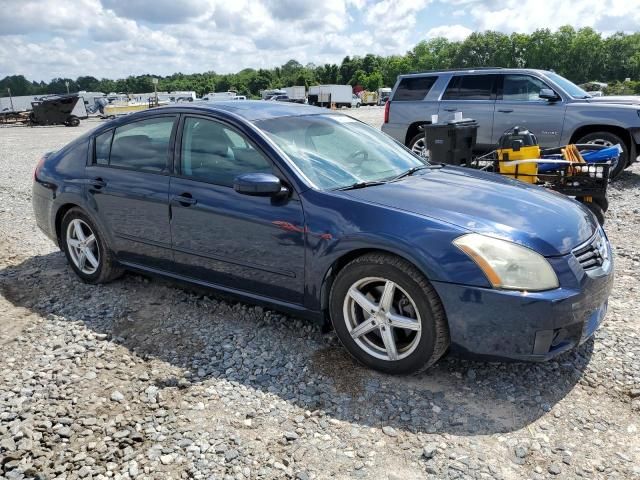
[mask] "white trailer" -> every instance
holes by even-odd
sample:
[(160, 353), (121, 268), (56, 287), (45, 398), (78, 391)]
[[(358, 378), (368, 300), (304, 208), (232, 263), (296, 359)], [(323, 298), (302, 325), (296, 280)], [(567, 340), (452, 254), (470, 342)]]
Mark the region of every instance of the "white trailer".
[(289, 99), (289, 101), (299, 103), (304, 103), (306, 98), (306, 90), (305, 86), (293, 86), (291, 87), (286, 87), (285, 90), (286, 94)]
[(209, 93), (202, 98), (203, 100), (214, 101), (219, 101), (232, 100), (236, 95), (237, 97), (237, 92), (231, 91), (225, 92), (213, 92)]
[(386, 87), (382, 87), (377, 90), (378, 96), (378, 105), (383, 105), (385, 104), (387, 100), (389, 100), (392, 90), (391, 88)]
[(313, 105), (330, 107), (333, 103), (337, 108), (344, 107), (351, 107), (353, 98), (352, 87), (349, 85), (319, 85), (309, 87), (308, 104)]

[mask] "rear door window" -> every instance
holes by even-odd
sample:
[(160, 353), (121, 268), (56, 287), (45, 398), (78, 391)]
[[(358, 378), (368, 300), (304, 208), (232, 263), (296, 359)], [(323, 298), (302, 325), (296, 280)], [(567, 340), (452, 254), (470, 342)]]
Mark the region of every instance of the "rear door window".
[(442, 98), (444, 100), (492, 100), (495, 80), (498, 75), (459, 75), (452, 78)]
[(160, 173), (168, 171), (169, 163), (169, 146), (175, 118), (174, 116), (152, 118), (135, 122), (116, 128), (112, 141), (109, 165), (117, 167)]
[(397, 88), (392, 100), (393, 101), (423, 100), (434, 84), (438, 77), (436, 76), (427, 76), (425, 77), (409, 77), (401, 79), (400, 83)]

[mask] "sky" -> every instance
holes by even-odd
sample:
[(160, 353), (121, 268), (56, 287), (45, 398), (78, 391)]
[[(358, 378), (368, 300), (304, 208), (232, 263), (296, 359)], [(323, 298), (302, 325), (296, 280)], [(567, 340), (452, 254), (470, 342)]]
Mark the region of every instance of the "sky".
[(538, 28), (555, 28), (568, 24), (577, 28), (588, 26), (608, 35), (616, 31), (638, 31), (640, 26), (640, 0), (247, 0), (0, 0), (0, 76), (22, 74), (31, 80), (48, 81), (55, 77), (89, 75), (99, 78), (118, 78), (146, 73), (166, 75), (176, 72), (189, 73), (211, 71), (222, 73), (236, 72), (244, 68), (271, 68), (294, 58), (303, 64), (340, 63), (345, 55), (403, 54), (420, 41), (440, 36), (460, 41), (474, 31), (491, 30), (528, 33)]

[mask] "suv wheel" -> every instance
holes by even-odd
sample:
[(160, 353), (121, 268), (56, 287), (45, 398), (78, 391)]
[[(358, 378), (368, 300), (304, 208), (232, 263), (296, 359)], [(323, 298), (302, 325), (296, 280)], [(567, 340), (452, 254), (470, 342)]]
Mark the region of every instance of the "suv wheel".
[(449, 344), (449, 333), (443, 307), (437, 294), (425, 277), (411, 264), (400, 258), (385, 254), (368, 254), (354, 260), (340, 271), (332, 287), (330, 297), (330, 315), (337, 336), (351, 355), (366, 366), (388, 373), (402, 374), (423, 370), (435, 363), (445, 352)]
[(124, 270), (116, 266), (116, 261), (106, 243), (105, 239), (93, 221), (79, 208), (73, 208), (64, 215), (60, 233), (60, 240), (61, 246), (73, 270), (84, 282), (93, 284), (104, 283), (119, 277)]
[(617, 162), (611, 164), (609, 178), (614, 179), (623, 171), (627, 164), (629, 157), (628, 149), (624, 141), (618, 136), (609, 132), (603, 131), (601, 132), (595, 132), (584, 136), (576, 141), (577, 144), (593, 144), (607, 146), (613, 146), (617, 144), (621, 145), (623, 150)]
[(408, 147), (415, 153), (418, 155), (428, 159), (429, 157), (429, 153), (426, 147), (425, 135), (422, 133), (413, 137), (409, 143)]

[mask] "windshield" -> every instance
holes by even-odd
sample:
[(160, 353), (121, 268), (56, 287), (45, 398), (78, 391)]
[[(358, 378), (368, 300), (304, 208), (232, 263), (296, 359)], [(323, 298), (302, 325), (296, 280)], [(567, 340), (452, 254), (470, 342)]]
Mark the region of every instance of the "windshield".
[(591, 96), (584, 90), (572, 82), (561, 76), (553, 72), (545, 72), (546, 76), (557, 84), (569, 95), (574, 98), (590, 98)]
[(325, 190), (341, 188), (358, 183), (390, 180), (414, 167), (420, 167), (428, 164), (425, 160), (415, 155), (378, 130), (349, 117), (341, 115), (309, 115), (277, 118), (256, 122), (256, 126), (266, 133), (290, 158), (305, 175), (317, 188)]

